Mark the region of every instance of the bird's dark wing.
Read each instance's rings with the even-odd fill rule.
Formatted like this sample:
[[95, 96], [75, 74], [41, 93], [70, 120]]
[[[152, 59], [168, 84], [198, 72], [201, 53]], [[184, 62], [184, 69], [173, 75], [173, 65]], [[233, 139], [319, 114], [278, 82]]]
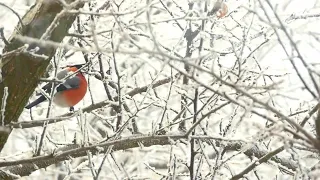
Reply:
[[45, 96], [41, 96], [38, 98], [37, 99], [26, 106], [24, 107], [27, 109], [29, 109], [33, 107], [46, 100], [46, 97]]
[[69, 79], [67, 79], [64, 83], [60, 84], [57, 88], [57, 92], [59, 92], [71, 89], [75, 89], [79, 88], [80, 84], [80, 80], [81, 81], [79, 77], [75, 76], [76, 77], [73, 77]]
[[[47, 84], [42, 87], [42, 88], [46, 93], [50, 94], [51, 93], [52, 85], [54, 84], [50, 83], [47, 83]], [[37, 92], [36, 95], [37, 96], [39, 96], [43, 94], [41, 92]]]

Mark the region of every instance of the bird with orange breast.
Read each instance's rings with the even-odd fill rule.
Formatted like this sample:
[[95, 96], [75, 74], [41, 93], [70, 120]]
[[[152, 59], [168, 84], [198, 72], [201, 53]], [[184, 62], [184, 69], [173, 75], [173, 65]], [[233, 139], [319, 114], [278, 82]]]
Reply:
[[[222, 18], [226, 16], [228, 13], [228, 7], [226, 3], [225, 4], [224, 0], [217, 0], [215, 4], [213, 5], [213, 9], [211, 11], [212, 13], [216, 13], [216, 15], [218, 18]], [[211, 13], [208, 15], [212, 15]]]
[[[85, 95], [87, 91], [87, 87], [88, 85], [86, 79], [82, 73], [80, 69], [83, 65], [84, 64], [81, 65], [76, 65], [68, 66], [58, 73], [57, 74], [57, 79], [61, 80], [69, 76], [70, 74], [75, 73], [75, 75], [68, 78], [62, 83], [58, 85], [57, 84], [55, 95], [54, 93], [53, 101], [57, 106], [62, 107], [69, 107], [72, 111], [74, 106], [82, 100]], [[37, 98], [37, 99], [26, 106], [24, 108], [29, 109], [45, 101], [46, 97], [42, 94], [37, 94], [41, 96]], [[50, 94], [52, 90], [52, 83], [49, 83], [42, 87], [42, 88], [45, 92]]]
[[228, 12], [228, 7], [225, 2], [222, 2], [218, 5], [220, 6], [218, 11], [217, 11], [216, 15], [218, 18], [222, 18], [226, 16]]

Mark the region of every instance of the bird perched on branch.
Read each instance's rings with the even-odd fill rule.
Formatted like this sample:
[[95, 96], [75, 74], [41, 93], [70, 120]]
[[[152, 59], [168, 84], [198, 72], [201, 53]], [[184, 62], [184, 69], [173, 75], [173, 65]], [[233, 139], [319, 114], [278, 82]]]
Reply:
[[[70, 107], [70, 110], [72, 110], [74, 105], [75, 105], [82, 100], [86, 93], [87, 89], [87, 82], [84, 76], [80, 70], [79, 70], [83, 65], [84, 64], [80, 65], [75, 65], [69, 66], [65, 68], [57, 74], [57, 79], [61, 80], [67, 77], [67, 79], [62, 83], [56, 86], [56, 91], [53, 98], [53, 102], [57, 105], [61, 107]], [[29, 109], [37, 105], [42, 102], [43, 102], [47, 99], [44, 95], [39, 93], [40, 97], [37, 98], [37, 99], [26, 106], [24, 108]], [[49, 83], [42, 87], [42, 88], [45, 92], [50, 94], [52, 89], [52, 83]], [[68, 76], [72, 74], [73, 73], [76, 75], [68, 77]]]
[[228, 13], [228, 7], [226, 3], [225, 4], [224, 0], [216, 0], [216, 1], [212, 8], [208, 13], [208, 16], [214, 15], [215, 14], [218, 18], [222, 18], [226, 16]]
[[227, 7], [226, 3], [222, 2], [220, 5], [220, 7], [217, 13], [216, 12], [216, 16], [219, 18], [222, 18], [226, 16], [228, 12], [228, 5]]

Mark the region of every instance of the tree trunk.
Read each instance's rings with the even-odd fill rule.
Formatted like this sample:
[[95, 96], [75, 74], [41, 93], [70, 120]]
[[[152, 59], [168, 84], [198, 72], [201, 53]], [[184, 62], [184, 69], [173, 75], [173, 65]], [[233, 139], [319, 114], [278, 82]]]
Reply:
[[[4, 118], [0, 112], [0, 119], [2, 123], [2, 126], [6, 126], [11, 122], [17, 122], [19, 117], [23, 110], [25, 105], [39, 83], [39, 78], [43, 76], [50, 61], [55, 52], [55, 48], [48, 46], [42, 46], [36, 53], [39, 55], [31, 54], [23, 49], [24, 44], [27, 44], [17, 38], [18, 35], [31, 37], [40, 39], [40, 38], [51, 24], [55, 18], [63, 9], [63, 8], [59, 1], [51, 0], [37, 0], [36, 4], [31, 7], [22, 19], [22, 24], [19, 22], [9, 40], [9, 44], [5, 46], [1, 57], [2, 77], [0, 84], [0, 110], [3, 106], [4, 92], [4, 88], [8, 86], [8, 95], [5, 106]], [[67, 33], [73, 22], [77, 14], [70, 14], [66, 13], [60, 18], [52, 29], [53, 31], [43, 40], [50, 40], [56, 42], [61, 42]], [[10, 133], [0, 132], [0, 151], [1, 151]], [[37, 44], [29, 44], [29, 49], [35, 48]], [[79, 8], [83, 6], [82, 2], [74, 8]], [[76, 0], [67, 0], [66, 3], [71, 3]], [[42, 54], [46, 56], [39, 56]]]

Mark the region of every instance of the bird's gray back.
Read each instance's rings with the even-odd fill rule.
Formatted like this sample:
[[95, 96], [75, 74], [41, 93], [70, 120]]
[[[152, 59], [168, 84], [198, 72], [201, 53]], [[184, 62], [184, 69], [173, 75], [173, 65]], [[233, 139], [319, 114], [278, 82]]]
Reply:
[[67, 76], [69, 71], [66, 69], [63, 70], [58, 73], [57, 74], [57, 78], [60, 80], [66, 77]]

